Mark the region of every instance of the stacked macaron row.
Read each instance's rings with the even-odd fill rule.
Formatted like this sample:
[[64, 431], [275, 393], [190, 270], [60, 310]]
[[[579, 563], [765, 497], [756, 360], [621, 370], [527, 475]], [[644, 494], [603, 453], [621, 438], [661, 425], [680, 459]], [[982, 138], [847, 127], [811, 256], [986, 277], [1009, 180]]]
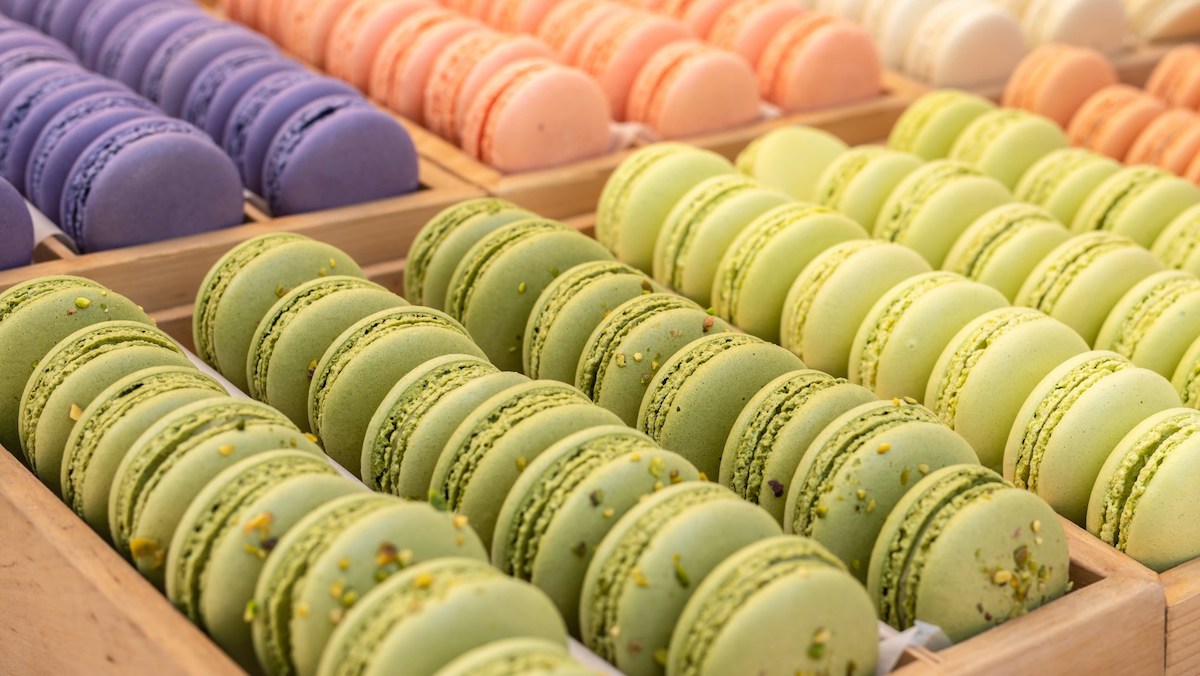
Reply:
[[[234, 165], [204, 134], [191, 125], [167, 117], [148, 100], [134, 93], [125, 84], [87, 72], [63, 43], [0, 16], [0, 128], [0, 174], [71, 238], [81, 252], [92, 252], [183, 236], [240, 224], [244, 215], [241, 183]], [[29, 262], [29, 235], [23, 232], [14, 241], [14, 257]]]
[[1159, 0], [1124, 0], [1134, 32], [1146, 41], [1171, 40], [1195, 37], [1200, 34], [1200, 4], [1194, 0], [1176, 0], [1169, 2], [1163, 2]]
[[[230, 176], [264, 199], [271, 213], [279, 216], [344, 206], [406, 194], [418, 188], [416, 152], [410, 137], [400, 124], [339, 81], [306, 72], [295, 62], [285, 58], [263, 37], [240, 26], [211, 18], [196, 5], [175, 0], [159, 0], [148, 3], [116, 2], [74, 3], [36, 2], [39, 17], [65, 4], [73, 9], [76, 22], [62, 28], [83, 65], [124, 85], [110, 84], [109, 99], [127, 87], [137, 91], [170, 115], [187, 121], [171, 123], [202, 139], [201, 129], [224, 149], [225, 184]], [[160, 199], [174, 210], [169, 216], [158, 214], [166, 237], [212, 208], [213, 199], [198, 191], [204, 182], [192, 181], [186, 201], [162, 190], [139, 190], [152, 202]], [[97, 126], [103, 114], [78, 112], [72, 126]], [[130, 214], [142, 214], [144, 205], [137, 200], [126, 200]], [[199, 160], [192, 160], [193, 171], [202, 176], [210, 173]], [[176, 157], [179, 153], [169, 148], [150, 156]], [[229, 159], [237, 169], [230, 175]], [[180, 210], [178, 204], [196, 205]], [[142, 170], [147, 160], [138, 158]]]
[[0, 241], [5, 241], [5, 246], [0, 251], [0, 271], [31, 264], [34, 248], [37, 243], [31, 214], [29, 206], [17, 189], [5, 179], [0, 178]]

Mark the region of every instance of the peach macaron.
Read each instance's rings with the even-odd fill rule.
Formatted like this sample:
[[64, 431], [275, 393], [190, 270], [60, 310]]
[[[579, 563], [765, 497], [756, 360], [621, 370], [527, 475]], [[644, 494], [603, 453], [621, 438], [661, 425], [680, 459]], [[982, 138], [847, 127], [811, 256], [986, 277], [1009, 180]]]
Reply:
[[[639, 73], [629, 97], [626, 117], [628, 121], [644, 123], [653, 129], [660, 139], [682, 138], [744, 125], [757, 120], [760, 114], [758, 91], [754, 72], [745, 60], [732, 53], [695, 40], [686, 40], [669, 44], [652, 56]], [[714, 90], [722, 95], [713, 96]]]
[[628, 99], [639, 71], [656, 52], [673, 42], [690, 39], [692, 35], [688, 28], [674, 19], [641, 11], [615, 13], [601, 22], [583, 44], [575, 64], [596, 79], [601, 85], [610, 101], [613, 117], [619, 120], [624, 118]]
[[882, 92], [882, 67], [878, 51], [868, 33], [860, 27], [847, 21], [818, 13], [809, 13], [791, 20], [776, 34], [767, 46], [758, 64], [757, 71], [761, 96], [788, 113], [828, 107], [871, 98]]
[[1083, 147], [1123, 161], [1137, 138], [1156, 118], [1167, 111], [1167, 105], [1159, 99], [1128, 85], [1117, 84], [1104, 88], [1089, 98], [1073, 118], [1067, 130], [1069, 140], [1072, 145]]
[[393, 28], [418, 11], [436, 6], [432, 0], [355, 0], [340, 16], [334, 24], [326, 46], [325, 69], [330, 75], [345, 80], [361, 91], [369, 91], [371, 71], [378, 52]]
[[1066, 127], [1079, 109], [1095, 93], [1118, 82], [1118, 75], [1115, 68], [1103, 54], [1091, 49], [1059, 44], [1049, 44], [1034, 49], [1020, 63], [1007, 84], [1002, 100], [1003, 106], [1019, 108], [1042, 115]]

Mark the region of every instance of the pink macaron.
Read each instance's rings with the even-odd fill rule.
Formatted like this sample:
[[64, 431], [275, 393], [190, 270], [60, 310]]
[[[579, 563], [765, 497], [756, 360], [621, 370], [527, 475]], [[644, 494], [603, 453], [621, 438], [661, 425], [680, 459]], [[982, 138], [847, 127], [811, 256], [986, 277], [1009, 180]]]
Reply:
[[325, 62], [326, 71], [335, 77], [348, 81], [361, 91], [367, 91], [370, 84], [371, 71], [380, 47], [394, 28], [415, 12], [437, 6], [431, 0], [355, 0], [342, 14], [334, 25], [327, 44]]
[[394, 28], [377, 53], [371, 76], [370, 93], [373, 98], [386, 104], [389, 108], [419, 124], [424, 124], [424, 102], [426, 86], [435, 62], [448, 45], [470, 33], [488, 31], [479, 21], [448, 9], [435, 8], [419, 11]]
[[692, 35], [688, 28], [674, 19], [639, 11], [613, 15], [602, 22], [587, 40], [580, 51], [576, 64], [599, 81], [610, 101], [613, 117], [619, 120], [624, 119], [630, 91], [639, 72], [655, 53], [672, 42], [690, 39]]
[[631, 13], [632, 9], [608, 0], [565, 0], [549, 12], [540, 25], [536, 35], [544, 43], [557, 54], [563, 63], [576, 65], [580, 50], [584, 44], [600, 24], [613, 15]]
[[844, 20], [817, 13], [809, 13], [791, 20], [778, 32], [767, 46], [759, 62], [757, 73], [762, 96], [788, 113], [841, 105], [876, 97], [882, 90], [882, 67], [879, 55], [869, 35], [861, 28]]
[[[659, 50], [639, 73], [630, 96], [626, 118], [631, 121], [647, 124], [663, 139], [689, 137], [745, 125], [758, 119], [760, 112], [758, 90], [755, 74], [746, 61], [737, 55], [693, 39], [672, 43]], [[720, 92], [720, 96], [713, 96], [713, 91]]]
[[756, 68], [766, 47], [788, 22], [807, 13], [804, 6], [794, 0], [745, 0], [734, 5], [721, 14], [707, 38], [712, 45], [737, 53]]

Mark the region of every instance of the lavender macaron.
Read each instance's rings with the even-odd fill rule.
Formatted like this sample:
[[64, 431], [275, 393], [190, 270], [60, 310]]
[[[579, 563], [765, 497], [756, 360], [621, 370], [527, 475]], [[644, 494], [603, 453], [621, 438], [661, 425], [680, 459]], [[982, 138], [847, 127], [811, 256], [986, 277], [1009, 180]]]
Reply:
[[197, 22], [215, 23], [215, 19], [208, 18], [197, 6], [157, 0], [128, 15], [116, 26], [105, 40], [94, 67], [99, 73], [118, 80], [135, 90], [139, 88], [150, 61], [158, 48], [171, 33], [189, 24]]
[[31, 262], [33, 250], [35, 245], [32, 219], [25, 202], [14, 187], [6, 181], [0, 179], [0, 242], [4, 242], [0, 249], [0, 270], [27, 265]]
[[182, 118], [202, 129], [219, 144], [223, 145], [223, 136], [227, 121], [241, 97], [258, 82], [276, 73], [299, 70], [300, 64], [281, 55], [273, 48], [248, 47], [232, 50], [212, 60], [193, 80], [185, 97], [181, 113]]
[[151, 59], [141, 82], [141, 93], [156, 103], [169, 115], [177, 117], [182, 115], [185, 98], [194, 79], [212, 60], [232, 50], [245, 47], [270, 48], [271, 43], [260, 35], [235, 24], [223, 22], [196, 22], [188, 24], [171, 34], [160, 46]]
[[70, 43], [81, 16], [90, 5], [101, 5], [106, 4], [108, 0], [41, 0], [32, 19], [32, 24], [44, 33], [63, 43]]
[[77, 23], [70, 39], [66, 41], [79, 56], [81, 64], [97, 71], [98, 61], [104, 43], [115, 28], [132, 13], [140, 10], [150, 4], [185, 6], [189, 4], [186, 0], [159, 0], [151, 4], [144, 0], [93, 0], [84, 10]]

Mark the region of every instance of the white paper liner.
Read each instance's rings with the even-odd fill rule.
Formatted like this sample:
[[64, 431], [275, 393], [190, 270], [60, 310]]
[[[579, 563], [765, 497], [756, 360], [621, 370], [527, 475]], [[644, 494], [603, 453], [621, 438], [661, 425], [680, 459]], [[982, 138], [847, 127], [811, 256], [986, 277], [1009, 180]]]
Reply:
[[74, 240], [63, 231], [39, 210], [27, 201], [25, 202], [30, 213], [33, 225], [35, 243], [41, 243], [49, 239], [54, 239], [70, 249], [74, 254], [79, 252]]
[[917, 620], [914, 626], [903, 631], [899, 631], [881, 621], [879, 625], [880, 642], [879, 651], [879, 659], [876, 672], [877, 676], [885, 676], [895, 669], [904, 651], [911, 647], [923, 647], [934, 652], [949, 647], [952, 643], [940, 627]]
[[[646, 124], [638, 122], [612, 122], [610, 126], [610, 152], [616, 152], [629, 149], [635, 146], [660, 142], [662, 140], [652, 127]], [[778, 107], [766, 101], [759, 101], [759, 118], [754, 122], [760, 122], [776, 120], [783, 116], [783, 111]]]

